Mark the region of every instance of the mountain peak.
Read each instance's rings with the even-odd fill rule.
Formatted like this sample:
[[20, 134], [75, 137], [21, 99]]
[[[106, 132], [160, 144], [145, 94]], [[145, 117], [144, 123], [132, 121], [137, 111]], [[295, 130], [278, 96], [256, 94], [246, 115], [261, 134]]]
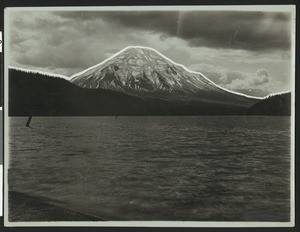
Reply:
[[121, 52], [124, 51], [122, 52], [127, 51], [135, 51], [139, 52], [145, 50], [153, 50], [154, 52], [154, 49], [149, 47], [139, 46], [129, 46], [125, 47], [125, 48], [121, 50]]
[[129, 46], [127, 47], [126, 47], [119, 52], [120, 53], [128, 51], [140, 53], [143, 52], [154, 52], [158, 54], [160, 53], [156, 50], [152, 48], [143, 46]]

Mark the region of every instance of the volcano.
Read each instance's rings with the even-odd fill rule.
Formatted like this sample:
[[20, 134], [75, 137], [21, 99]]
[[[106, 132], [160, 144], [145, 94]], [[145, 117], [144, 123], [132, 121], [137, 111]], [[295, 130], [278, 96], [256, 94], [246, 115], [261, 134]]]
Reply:
[[103, 89], [115, 91], [140, 98], [144, 100], [151, 99], [157, 99], [175, 102], [203, 103], [244, 107], [248, 107], [260, 100], [260, 98], [248, 96], [243, 94], [236, 93], [225, 89], [215, 84], [207, 78], [201, 73], [188, 70], [185, 66], [176, 63], [171, 60], [154, 49], [145, 47], [135, 46], [129, 46], [109, 58], [98, 64], [71, 76], [70, 81], [80, 87], [90, 89]]

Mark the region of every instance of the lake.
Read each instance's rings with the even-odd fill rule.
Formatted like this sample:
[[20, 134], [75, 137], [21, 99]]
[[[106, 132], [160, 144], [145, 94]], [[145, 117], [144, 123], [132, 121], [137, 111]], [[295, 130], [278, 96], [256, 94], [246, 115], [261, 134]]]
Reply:
[[98, 217], [104, 220], [143, 221], [154, 220], [222, 221], [290, 221], [290, 117], [221, 117], [217, 116], [167, 117], [110, 117], [33, 117], [30, 128], [25, 127], [27, 117], [9, 117], [9, 189], [33, 196], [42, 197], [59, 206]]

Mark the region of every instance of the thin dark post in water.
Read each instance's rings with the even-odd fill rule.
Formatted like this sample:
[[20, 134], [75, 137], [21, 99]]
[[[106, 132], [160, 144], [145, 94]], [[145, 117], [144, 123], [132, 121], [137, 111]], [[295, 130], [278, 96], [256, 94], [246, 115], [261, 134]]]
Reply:
[[115, 118], [115, 121], [118, 117], [117, 115]]
[[30, 127], [30, 123], [33, 116], [33, 112], [31, 111], [26, 124], [26, 127]]

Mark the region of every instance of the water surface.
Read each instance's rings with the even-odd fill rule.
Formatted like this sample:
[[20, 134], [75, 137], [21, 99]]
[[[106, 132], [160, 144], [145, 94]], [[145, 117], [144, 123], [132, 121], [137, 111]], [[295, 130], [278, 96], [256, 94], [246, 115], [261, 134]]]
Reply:
[[10, 127], [9, 146], [10, 155], [9, 169], [9, 189], [34, 196], [44, 197], [54, 204], [109, 220], [178, 220], [201, 221], [289, 221], [290, 177], [290, 117], [210, 117], [118, 117], [116, 121], [114, 117], [34, 117], [31, 124], [33, 129], [25, 127], [27, 117], [9, 118]]

